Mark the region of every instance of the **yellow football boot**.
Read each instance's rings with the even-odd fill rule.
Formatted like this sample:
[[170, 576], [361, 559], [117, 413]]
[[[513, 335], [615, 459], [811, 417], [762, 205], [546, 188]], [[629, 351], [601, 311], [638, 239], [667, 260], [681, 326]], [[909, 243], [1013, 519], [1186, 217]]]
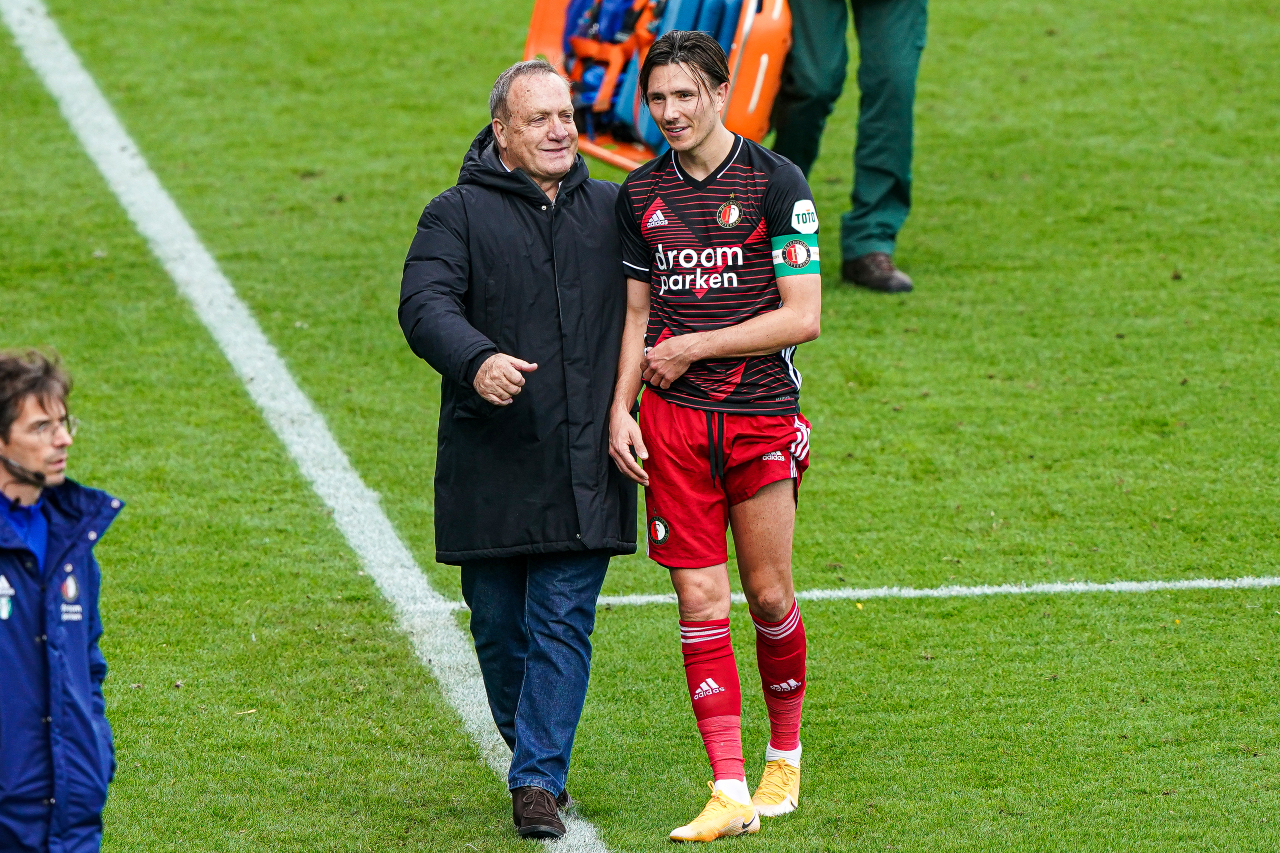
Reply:
[[800, 768], [783, 759], [777, 759], [766, 764], [760, 783], [751, 801], [760, 815], [770, 817], [779, 816], [790, 812], [797, 808], [800, 788]]
[[722, 791], [715, 789], [713, 783], [708, 783], [712, 790], [712, 796], [705, 808], [691, 823], [673, 830], [669, 836], [672, 841], [699, 842], [709, 842], [724, 837], [729, 837], [759, 832], [760, 820], [755, 807], [735, 801]]

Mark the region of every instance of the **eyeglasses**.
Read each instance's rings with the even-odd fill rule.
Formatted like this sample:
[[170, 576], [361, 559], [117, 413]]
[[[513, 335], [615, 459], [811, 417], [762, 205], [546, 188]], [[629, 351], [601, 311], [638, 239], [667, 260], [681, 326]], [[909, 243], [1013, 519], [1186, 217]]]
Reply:
[[60, 428], [65, 429], [69, 436], [74, 437], [78, 430], [80, 423], [76, 417], [67, 415], [60, 419], [41, 422], [34, 430], [36, 436], [46, 443], [52, 443]]

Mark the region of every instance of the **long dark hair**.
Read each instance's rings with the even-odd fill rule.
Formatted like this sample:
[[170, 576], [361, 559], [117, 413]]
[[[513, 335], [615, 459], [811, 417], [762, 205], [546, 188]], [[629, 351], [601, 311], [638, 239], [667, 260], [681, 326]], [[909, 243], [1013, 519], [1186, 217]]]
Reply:
[[651, 46], [639, 73], [639, 85], [643, 101], [648, 100], [648, 85], [652, 71], [659, 66], [678, 64], [691, 69], [700, 87], [705, 87], [708, 94], [730, 80], [727, 56], [718, 41], [709, 34], [701, 31], [672, 30], [661, 37]]

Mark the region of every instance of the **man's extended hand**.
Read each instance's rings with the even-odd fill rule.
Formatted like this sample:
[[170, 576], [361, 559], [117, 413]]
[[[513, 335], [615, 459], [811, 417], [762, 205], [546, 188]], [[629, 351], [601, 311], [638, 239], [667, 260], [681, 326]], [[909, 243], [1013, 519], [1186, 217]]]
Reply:
[[651, 385], [666, 389], [686, 372], [692, 363], [703, 357], [696, 352], [702, 337], [698, 332], [669, 338], [655, 346], [646, 350], [644, 355], [642, 379]]
[[632, 453], [632, 448], [641, 461], [647, 459], [648, 455], [638, 423], [631, 416], [626, 410], [616, 408], [611, 411], [609, 452], [618, 468], [629, 478], [643, 486], [649, 486], [649, 476], [636, 460]]
[[502, 353], [498, 353], [489, 357], [482, 365], [473, 382], [476, 392], [489, 403], [499, 406], [509, 405], [514, 397], [519, 394], [526, 381], [523, 374], [535, 371], [539, 365]]

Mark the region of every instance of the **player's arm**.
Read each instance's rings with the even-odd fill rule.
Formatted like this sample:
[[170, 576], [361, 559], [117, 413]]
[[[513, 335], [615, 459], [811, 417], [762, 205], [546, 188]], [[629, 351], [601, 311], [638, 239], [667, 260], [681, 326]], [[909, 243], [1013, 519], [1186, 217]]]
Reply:
[[618, 468], [632, 480], [642, 485], [648, 486], [648, 476], [637, 460], [648, 456], [639, 427], [631, 412], [640, 389], [644, 358], [644, 344], [650, 309], [650, 249], [643, 237], [630, 196], [628, 182], [619, 191], [615, 206], [615, 218], [620, 244], [622, 265], [627, 284], [627, 307], [609, 425], [609, 452]]
[[631, 278], [627, 278], [627, 310], [620, 351], [617, 376], [610, 416], [610, 454], [621, 471], [637, 483], [648, 486], [648, 475], [634, 457], [644, 460], [648, 456], [638, 424], [630, 413], [641, 387], [641, 377], [644, 366], [644, 342], [650, 307], [650, 284]]
[[669, 338], [649, 351], [641, 378], [645, 381], [665, 389], [685, 373], [694, 362], [707, 359], [748, 357], [776, 353], [786, 348], [813, 340], [820, 335], [821, 299], [821, 276], [817, 272], [778, 277], [778, 286], [782, 303], [777, 309], [759, 315], [743, 323], [713, 331], [687, 334]]

